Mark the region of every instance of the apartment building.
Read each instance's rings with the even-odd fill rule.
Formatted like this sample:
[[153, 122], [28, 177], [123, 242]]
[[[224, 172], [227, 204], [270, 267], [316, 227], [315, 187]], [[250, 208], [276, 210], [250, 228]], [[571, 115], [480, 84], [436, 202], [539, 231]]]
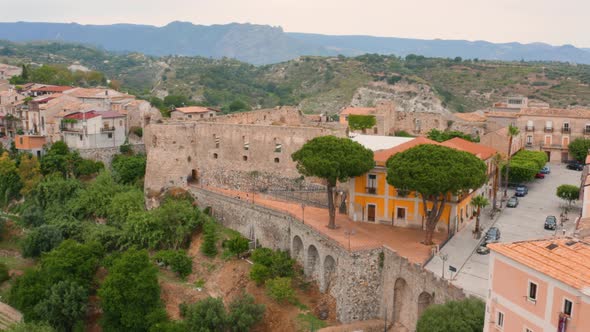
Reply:
[[60, 124], [60, 131], [63, 141], [70, 147], [76, 149], [90, 149], [97, 148], [118, 147], [125, 143], [126, 138], [127, 128], [126, 115], [112, 111], [89, 111], [87, 112], [77, 112], [56, 117]]
[[489, 294], [486, 306], [484, 332], [502, 331], [507, 332], [583, 332], [590, 331], [590, 243], [582, 240], [566, 237], [564, 238], [536, 240], [510, 243], [500, 243], [490, 244], [490, 265]]

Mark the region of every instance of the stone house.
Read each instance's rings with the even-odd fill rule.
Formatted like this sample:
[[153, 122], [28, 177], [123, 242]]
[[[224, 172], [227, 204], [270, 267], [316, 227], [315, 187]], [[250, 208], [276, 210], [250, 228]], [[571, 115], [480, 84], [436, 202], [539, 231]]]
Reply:
[[172, 119], [181, 120], [194, 120], [207, 119], [212, 118], [217, 116], [221, 111], [213, 108], [197, 106], [190, 106], [188, 107], [178, 107], [173, 110], [170, 114]]
[[504, 127], [494, 131], [487, 133], [480, 137], [480, 143], [487, 146], [491, 147], [495, 149], [504, 157], [506, 157], [510, 150], [510, 154], [513, 155], [524, 148], [524, 133], [519, 131], [519, 134], [513, 137], [511, 150], [508, 149], [510, 142], [508, 134], [508, 127]]
[[339, 116], [339, 122], [344, 126], [348, 127], [348, 119], [350, 115], [374, 116], [377, 124], [372, 128], [363, 130], [363, 134], [386, 135], [393, 135], [394, 133], [393, 127], [395, 108], [393, 103], [389, 102], [381, 102], [375, 107], [348, 107], [342, 110]]

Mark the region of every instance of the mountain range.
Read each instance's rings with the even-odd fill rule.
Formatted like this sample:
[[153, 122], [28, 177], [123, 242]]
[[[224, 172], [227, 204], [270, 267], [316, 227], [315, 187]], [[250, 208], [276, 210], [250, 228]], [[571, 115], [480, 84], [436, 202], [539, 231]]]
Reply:
[[184, 56], [199, 56], [215, 58], [227, 57], [257, 65], [277, 63], [290, 60], [304, 55], [333, 56], [337, 55], [354, 56], [369, 53], [403, 55], [413, 54], [434, 57], [515, 61], [554, 61], [590, 64], [590, 49], [577, 48], [571, 45], [555, 46], [542, 43], [523, 44], [519, 43], [494, 43], [483, 41], [445, 40], [436, 39], [432, 40], [386, 37], [360, 36], [337, 36], [316, 34], [284, 32], [282, 28], [265, 25], [243, 24], [234, 23], [208, 26], [176, 21], [162, 27], [128, 24], [98, 25], [83, 25], [75, 23], [52, 23], [12, 22], [0, 23], [0, 39], [18, 42], [43, 41], [58, 41], [79, 43], [91, 45], [115, 52], [138, 52], [155, 56], [177, 55]]

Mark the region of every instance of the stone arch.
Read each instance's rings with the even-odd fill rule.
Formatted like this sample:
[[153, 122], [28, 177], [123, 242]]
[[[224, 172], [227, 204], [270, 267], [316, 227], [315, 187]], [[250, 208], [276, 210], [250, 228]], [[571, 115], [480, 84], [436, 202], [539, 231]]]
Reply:
[[305, 271], [306, 275], [312, 277], [316, 274], [319, 269], [319, 265], [320, 261], [319, 257], [319, 253], [317, 249], [314, 245], [310, 245], [307, 250], [306, 261]]
[[322, 290], [323, 292], [327, 292], [332, 284], [336, 277], [336, 263], [335, 259], [330, 255], [328, 255], [324, 258], [323, 271], [323, 285]]
[[292, 257], [296, 260], [300, 262], [303, 262], [303, 252], [304, 248], [302, 240], [298, 235], [295, 235], [292, 242]]
[[418, 316], [416, 317], [420, 318], [420, 317], [426, 309], [427, 307], [431, 305], [433, 301], [433, 297], [430, 293], [424, 292], [423, 292], [419, 295], [418, 300]]
[[394, 289], [394, 296], [393, 303], [394, 307], [393, 314], [393, 322], [408, 326], [408, 318], [406, 313], [407, 309], [405, 307], [410, 301], [410, 291], [408, 287], [407, 283], [404, 278], [399, 278], [395, 280]]

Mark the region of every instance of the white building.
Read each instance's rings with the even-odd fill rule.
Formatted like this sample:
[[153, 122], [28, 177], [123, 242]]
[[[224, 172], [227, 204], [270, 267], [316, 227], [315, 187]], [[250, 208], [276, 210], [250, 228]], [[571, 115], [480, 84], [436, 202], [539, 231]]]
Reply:
[[60, 122], [60, 132], [63, 140], [69, 147], [77, 149], [90, 149], [95, 148], [118, 147], [125, 143], [126, 138], [127, 126], [126, 116], [117, 112], [111, 111], [90, 111], [86, 112], [78, 112], [58, 117], [57, 118]]

